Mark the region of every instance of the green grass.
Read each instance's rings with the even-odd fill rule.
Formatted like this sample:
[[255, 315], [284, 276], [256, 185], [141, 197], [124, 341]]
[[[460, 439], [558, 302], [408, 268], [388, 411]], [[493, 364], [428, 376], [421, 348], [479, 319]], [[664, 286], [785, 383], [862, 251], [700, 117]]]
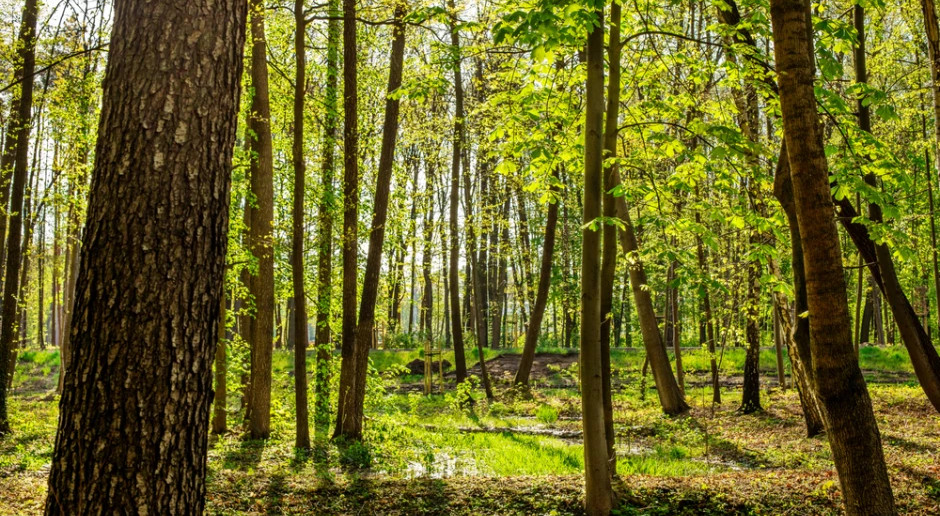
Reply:
[[[230, 433], [212, 440], [209, 461], [209, 514], [289, 513], [280, 507], [294, 507], [297, 515], [316, 507], [324, 513], [357, 511], [363, 507], [405, 507], [402, 513], [488, 513], [517, 504], [510, 493], [495, 495], [508, 482], [524, 481], [529, 486], [563, 484], [574, 491], [538, 491], [561, 500], [577, 499], [583, 468], [583, 448], [577, 435], [581, 427], [579, 393], [570, 387], [536, 388], [527, 396], [497, 388], [497, 401], [487, 402], [479, 386], [471, 393], [477, 401], [472, 408], [459, 407], [452, 385], [444, 395], [425, 396], [398, 390], [400, 383], [420, 381], [420, 376], [397, 376], [395, 368], [421, 356], [419, 350], [373, 352], [370, 356], [377, 371], [368, 380], [364, 446], [351, 448], [326, 441], [310, 454], [293, 450], [294, 408], [291, 352], [276, 351], [273, 358], [272, 435], [268, 441], [246, 441], [238, 424], [236, 389], [230, 390]], [[627, 478], [628, 490], [647, 481], [659, 486], [633, 492], [624, 503], [635, 503], [640, 513], [653, 502], [678, 513], [722, 513], [726, 499], [743, 485], [762, 498], [767, 488], [754, 484], [767, 472], [787, 477], [794, 494], [771, 494], [761, 503], [772, 504], [783, 498], [799, 507], [806, 492], [816, 505], [831, 498], [832, 459], [826, 440], [804, 438], [795, 390], [762, 392], [763, 412], [748, 417], [736, 413], [740, 389], [723, 390], [724, 404], [711, 408], [709, 389], [694, 388], [687, 393], [693, 408], [690, 417], [663, 417], [650, 379], [644, 397], [639, 389], [643, 353], [615, 349], [612, 362], [623, 372], [614, 397], [619, 474]], [[59, 355], [55, 351], [21, 353], [10, 408], [14, 435], [0, 442], [0, 482], [20, 486], [13, 497], [24, 508], [42, 496], [42, 475], [51, 459], [58, 405], [53, 395]], [[910, 479], [935, 476], [936, 429], [940, 419], [927, 405], [918, 386], [877, 382], [870, 387], [891, 471], [914, 471]], [[887, 348], [862, 348], [861, 367], [878, 371], [909, 372], [906, 350], [898, 346]], [[432, 498], [457, 485], [489, 485], [478, 501], [455, 507], [457, 497]], [[915, 509], [938, 488], [915, 483], [904, 486], [899, 497]], [[691, 349], [683, 356], [688, 371], [707, 371], [708, 353]], [[721, 369], [729, 372], [743, 364], [744, 349], [727, 349]], [[515, 514], [552, 512], [549, 506], [519, 506]], [[774, 351], [765, 349], [761, 358], [764, 369], [775, 370]], [[487, 357], [520, 350], [486, 350]], [[563, 432], [565, 436], [533, 434], [545, 430]], [[385, 501], [373, 506], [365, 500], [378, 496]], [[336, 357], [332, 381], [339, 382]], [[468, 363], [475, 361], [475, 350], [468, 350]], [[725, 478], [714, 489], [703, 485]], [[425, 497], [426, 506], [417, 503], [414, 496]], [[237, 386], [237, 376], [232, 372], [230, 383]], [[472, 477], [469, 484], [458, 479]]]

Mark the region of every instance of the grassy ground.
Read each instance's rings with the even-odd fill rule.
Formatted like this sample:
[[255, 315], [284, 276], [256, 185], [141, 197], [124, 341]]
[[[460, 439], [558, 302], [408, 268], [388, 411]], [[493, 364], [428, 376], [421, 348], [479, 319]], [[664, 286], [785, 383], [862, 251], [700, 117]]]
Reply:
[[[265, 442], [243, 440], [237, 424], [238, 400], [230, 400], [231, 433], [212, 439], [209, 459], [208, 514], [579, 514], [582, 464], [578, 391], [566, 386], [574, 372], [558, 370], [531, 393], [519, 393], [499, 384], [497, 401], [487, 403], [479, 389], [454, 390], [426, 397], [401, 387], [418, 378], [398, 375], [398, 366], [418, 357], [416, 352], [377, 352], [371, 358], [379, 371], [370, 377], [365, 446], [318, 445], [311, 453], [299, 454], [292, 447], [293, 419], [289, 354], [276, 353], [272, 438]], [[688, 417], [667, 418], [658, 411], [655, 390], [643, 392], [640, 372], [642, 354], [618, 350], [613, 359], [619, 386], [615, 398], [619, 483], [619, 514], [838, 514], [840, 495], [826, 440], [804, 438], [796, 393], [773, 388], [762, 393], [765, 411], [748, 417], [735, 413], [740, 397], [737, 386], [723, 391], [724, 404], [712, 407], [708, 389], [692, 386], [687, 394], [694, 407]], [[863, 348], [861, 365], [876, 382], [870, 385], [897, 500], [903, 514], [940, 514], [940, 418], [911, 378], [906, 353], [900, 348]], [[34, 352], [21, 354], [10, 408], [15, 434], [0, 443], [0, 514], [39, 514], [54, 440], [57, 410], [54, 392], [59, 360], [56, 352]], [[690, 386], [704, 383], [708, 357], [699, 351], [684, 356]], [[740, 350], [728, 350], [721, 367], [728, 375], [744, 359]], [[775, 355], [766, 351], [762, 357], [762, 369], [775, 372]], [[468, 395], [477, 400], [470, 409], [462, 406]]]

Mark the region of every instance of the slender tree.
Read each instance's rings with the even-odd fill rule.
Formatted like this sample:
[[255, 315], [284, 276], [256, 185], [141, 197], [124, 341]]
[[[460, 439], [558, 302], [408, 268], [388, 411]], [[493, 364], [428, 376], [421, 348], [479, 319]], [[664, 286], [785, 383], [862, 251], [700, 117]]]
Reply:
[[[405, 42], [405, 28], [402, 22], [405, 13], [403, 3], [398, 3], [395, 10], [389, 72], [381, 153], [376, 187], [375, 202], [361, 303], [353, 361], [355, 368], [343, 368], [343, 374], [350, 370], [354, 375], [351, 392], [341, 398], [341, 412], [344, 416], [343, 425], [343, 436], [361, 439], [364, 413], [365, 385], [368, 368], [368, 353], [371, 348], [375, 322], [375, 310], [379, 288], [379, 277], [387, 216], [389, 194], [394, 162], [394, 153], [399, 123], [399, 100], [395, 93], [401, 85]], [[341, 386], [345, 382], [341, 376]]]
[[347, 413], [351, 400], [356, 399], [357, 358], [356, 347], [358, 263], [359, 142], [358, 125], [358, 60], [356, 0], [343, 0], [343, 99], [344, 115], [343, 138], [344, 160], [343, 197], [342, 278], [342, 355], [340, 389], [334, 438], [342, 436], [351, 439], [359, 439], [361, 435], [361, 422], [355, 413]]
[[558, 193], [558, 184], [559, 173], [556, 167], [554, 174], [554, 180], [551, 185], [549, 202], [543, 243], [538, 286], [526, 333], [523, 351], [520, 359], [520, 363], [514, 379], [514, 384], [528, 385], [531, 370], [539, 338], [541, 334], [541, 328], [547, 304], [551, 280], [553, 259], [560, 200], [555, 197]]
[[604, 54], [604, 15], [602, 6], [595, 9], [596, 22], [590, 25], [586, 49], [587, 68], [584, 135], [585, 155], [583, 218], [581, 269], [581, 315], [580, 346], [581, 390], [585, 472], [585, 510], [590, 516], [610, 514], [612, 506], [611, 473], [608, 467], [608, 453], [605, 434], [602, 369], [600, 334], [601, 310], [600, 284], [601, 248], [601, 228], [587, 226], [596, 224], [602, 213], [603, 174]]
[[249, 433], [253, 439], [266, 439], [270, 433], [272, 362], [274, 327], [274, 266], [273, 233], [274, 190], [273, 181], [273, 153], [267, 65], [267, 49], [265, 26], [264, 0], [249, 0], [251, 32], [251, 85], [253, 92], [251, 99], [251, 110], [248, 122], [251, 132], [251, 188], [255, 203], [251, 211], [251, 249], [258, 261], [258, 276], [252, 279], [253, 291], [256, 310], [252, 330], [249, 390]]
[[450, 236], [449, 249], [449, 276], [448, 274], [451, 331], [455, 356], [456, 379], [458, 383], [464, 381], [467, 375], [460, 301], [459, 276], [459, 236], [458, 213], [461, 157], [464, 137], [464, 98], [461, 69], [459, 33], [456, 22], [456, 8], [454, 0], [448, 0], [448, 8], [450, 12], [450, 39], [455, 57], [453, 65], [455, 100], [455, 112], [452, 147], [451, 181], [449, 205], [449, 232]]
[[341, 37], [339, 0], [328, 0], [328, 12], [330, 19], [328, 23], [326, 75], [326, 84], [324, 100], [324, 127], [322, 151], [321, 182], [322, 192], [320, 202], [318, 224], [318, 288], [316, 308], [316, 351], [314, 421], [317, 436], [325, 436], [328, 431], [330, 411], [329, 402], [329, 390], [332, 353], [331, 330], [330, 326], [332, 295], [333, 223], [335, 207], [334, 179], [335, 173], [335, 149], [338, 137], [339, 117], [338, 85], [340, 41]]
[[306, 355], [308, 343], [308, 326], [306, 305], [304, 259], [305, 228], [304, 223], [305, 204], [306, 164], [304, 156], [304, 102], [306, 82], [306, 25], [304, 0], [295, 0], [294, 8], [295, 24], [294, 46], [296, 59], [294, 85], [292, 158], [294, 173], [292, 216], [292, 241], [291, 257], [293, 300], [293, 309], [289, 315], [293, 317], [294, 382], [296, 423], [295, 447], [305, 449], [310, 447], [308, 406], [307, 399], [307, 378]]
[[[0, 166], [12, 166], [12, 183], [10, 195], [9, 220], [3, 288], [2, 308], [0, 308], [0, 436], [10, 431], [7, 404], [9, 377], [12, 371], [10, 363], [14, 342], [17, 337], [17, 297], [22, 256], [21, 239], [24, 199], [28, 169], [29, 136], [33, 101], [33, 84], [35, 64], [35, 49], [38, 6], [37, 0], [26, 0], [18, 39], [18, 58], [22, 72], [22, 81], [17, 105], [9, 123], [6, 149], [12, 153], [12, 159], [8, 158], [6, 151], [0, 161]], [[0, 170], [0, 176], [9, 175], [5, 170]]]

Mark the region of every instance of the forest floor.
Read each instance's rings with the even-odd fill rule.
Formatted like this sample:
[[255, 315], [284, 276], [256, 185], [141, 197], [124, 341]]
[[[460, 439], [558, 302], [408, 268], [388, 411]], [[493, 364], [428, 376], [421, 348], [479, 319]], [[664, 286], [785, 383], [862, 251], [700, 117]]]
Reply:
[[[479, 388], [455, 390], [450, 382], [445, 393], [426, 397], [406, 386], [421, 385], [421, 377], [406, 374], [403, 365], [417, 357], [418, 352], [374, 352], [367, 401], [366, 445], [345, 446], [330, 442], [318, 444], [311, 453], [293, 450], [293, 409], [291, 358], [287, 352], [276, 352], [271, 440], [245, 441], [237, 424], [238, 399], [229, 400], [231, 432], [210, 441], [207, 514], [242, 514], [580, 514], [583, 460], [580, 436], [580, 402], [573, 382], [577, 375], [576, 354], [556, 349], [544, 355], [530, 391], [510, 390], [507, 379], [518, 351], [487, 352], [492, 364], [497, 398], [488, 402]], [[711, 405], [711, 391], [705, 387], [708, 357], [697, 351], [684, 356], [688, 397], [694, 408], [688, 416], [674, 418], [661, 415], [653, 386], [645, 386], [641, 376], [642, 353], [615, 351], [613, 357], [620, 502], [616, 514], [839, 514], [842, 501], [826, 438], [805, 438], [796, 392], [777, 388], [774, 352], [762, 352], [763, 412], [743, 416], [736, 411], [741, 397], [733, 371], [740, 371], [741, 350], [728, 350], [720, 369], [729, 382], [722, 391], [723, 404]], [[901, 514], [940, 514], [940, 418], [915, 383], [903, 348], [865, 348], [861, 353]], [[35, 351], [21, 354], [10, 407], [14, 434], [0, 442], [0, 514], [41, 514], [56, 425], [58, 353]], [[469, 395], [477, 401], [468, 409], [462, 402]]]

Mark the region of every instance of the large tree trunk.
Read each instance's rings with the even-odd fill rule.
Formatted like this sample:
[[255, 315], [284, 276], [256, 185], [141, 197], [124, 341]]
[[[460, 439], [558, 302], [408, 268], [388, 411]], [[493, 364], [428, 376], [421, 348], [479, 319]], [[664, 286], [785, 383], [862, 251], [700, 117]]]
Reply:
[[840, 245], [833, 212], [828, 173], [814, 91], [813, 41], [810, 3], [803, 0], [771, 0], [771, 11], [782, 115], [798, 222], [801, 240], [815, 244], [803, 249], [810, 328], [813, 378], [818, 396], [824, 408], [826, 427], [848, 514], [896, 514], [893, 497], [884, 461], [879, 432], [866, 386], [855, 356]]
[[117, 0], [102, 106], [72, 327], [73, 369], [66, 377], [54, 454], [52, 459], [45, 513], [50, 516], [105, 513], [202, 514], [205, 503], [205, 481], [214, 352], [217, 344], [228, 228], [230, 172], [237, 117], [247, 4], [239, 1], [171, 0], [140, 2]]
[[[12, 188], [10, 193], [9, 222], [6, 251], [6, 261], [0, 325], [0, 436], [10, 431], [7, 404], [11, 354], [17, 334], [16, 329], [17, 317], [17, 298], [22, 252], [21, 239], [24, 198], [28, 169], [29, 135], [32, 110], [36, 31], [38, 8], [37, 0], [27, 0], [23, 9], [23, 17], [18, 40], [18, 58], [22, 64], [22, 82], [19, 103], [11, 117], [7, 139], [12, 156]], [[7, 161], [5, 152], [3, 161]], [[4, 235], [0, 233], [0, 241]]]
[[560, 199], [555, 198], [558, 192], [557, 181], [559, 173], [556, 167], [554, 174], [556, 181], [552, 183], [544, 236], [538, 286], [535, 299], [526, 333], [523, 351], [520, 360], [520, 364], [514, 379], [514, 384], [521, 385], [528, 385], [531, 370], [548, 299], [551, 277]]
[[598, 24], [591, 27], [587, 40], [586, 114], [584, 131], [585, 157], [584, 188], [581, 273], [581, 299], [580, 354], [582, 417], [585, 471], [585, 511], [590, 516], [610, 514], [612, 506], [611, 472], [608, 466], [608, 455], [605, 433], [600, 333], [601, 309], [600, 286], [601, 276], [601, 227], [591, 227], [602, 214], [603, 174], [604, 56], [604, 19], [602, 7], [595, 10]]
[[346, 414], [348, 399], [355, 395], [357, 363], [356, 343], [358, 270], [358, 204], [359, 200], [358, 103], [358, 58], [356, 0], [343, 0], [343, 59], [344, 117], [343, 136], [344, 158], [342, 260], [342, 338], [341, 351], [342, 357], [338, 409], [333, 438], [344, 436], [357, 440], [361, 434], [361, 425], [355, 424], [362, 419], [354, 413]]
[[331, 330], [330, 326], [332, 294], [333, 217], [335, 205], [334, 183], [335, 151], [339, 123], [338, 110], [338, 78], [340, 37], [339, 0], [329, 0], [328, 11], [330, 18], [328, 25], [327, 48], [326, 83], [324, 103], [324, 126], [321, 176], [322, 192], [320, 202], [318, 226], [318, 287], [316, 309], [316, 327], [315, 340], [316, 352], [314, 418], [315, 433], [318, 439], [327, 435], [329, 425], [330, 409], [329, 403], [330, 393], [329, 389], [332, 353]]
[[[387, 216], [389, 192], [394, 162], [394, 154], [399, 122], [399, 99], [392, 95], [401, 85], [405, 37], [404, 26], [401, 21], [405, 13], [403, 4], [398, 3], [395, 10], [389, 74], [381, 150], [377, 180], [372, 224], [364, 283], [362, 293], [353, 362], [354, 368], [343, 368], [343, 375], [349, 371], [354, 374], [351, 394], [347, 390], [340, 402], [345, 419], [342, 423], [342, 435], [348, 438], [361, 439], [364, 410], [365, 388], [368, 365], [368, 353], [372, 345], [379, 277]], [[345, 378], [341, 376], [341, 385], [345, 384]]]
[[250, 345], [249, 413], [248, 424], [251, 439], [266, 439], [270, 433], [272, 362], [274, 323], [274, 267], [273, 232], [274, 191], [273, 182], [273, 151], [271, 135], [264, 5], [263, 0], [250, 0], [249, 5], [252, 43], [251, 72], [251, 84], [254, 91], [248, 123], [252, 133], [251, 188], [256, 204], [251, 211], [251, 250], [258, 261], [258, 274], [252, 282], [256, 310]]
[[306, 356], [308, 342], [304, 260], [305, 227], [304, 223], [305, 201], [306, 163], [304, 157], [304, 104], [306, 77], [306, 57], [305, 53], [306, 27], [304, 0], [295, 0], [294, 8], [295, 22], [295, 57], [296, 61], [294, 86], [292, 159], [294, 171], [292, 218], [292, 244], [291, 257], [293, 302], [287, 316], [292, 319], [289, 324], [294, 329], [289, 345], [294, 351], [294, 379], [296, 424], [295, 447], [305, 449], [310, 448]]
[[449, 277], [448, 275], [451, 328], [455, 357], [455, 365], [456, 381], [459, 383], [464, 381], [467, 377], [460, 300], [459, 277], [459, 238], [458, 217], [460, 165], [464, 134], [464, 99], [459, 50], [460, 41], [456, 21], [457, 14], [454, 0], [448, 0], [448, 8], [451, 12], [450, 31], [450, 39], [456, 56], [453, 65], [455, 97], [455, 112], [452, 149], [451, 181], [449, 215], [450, 219], [449, 226], [450, 239], [449, 246]]

